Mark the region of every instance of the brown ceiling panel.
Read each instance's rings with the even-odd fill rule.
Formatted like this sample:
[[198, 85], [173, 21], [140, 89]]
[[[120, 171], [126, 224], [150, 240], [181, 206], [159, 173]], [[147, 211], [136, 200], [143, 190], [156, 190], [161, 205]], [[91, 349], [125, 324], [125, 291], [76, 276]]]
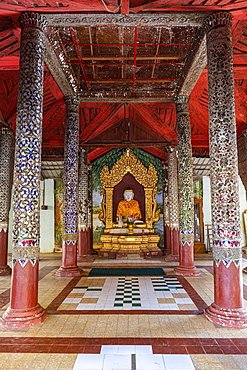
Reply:
[[[237, 131], [239, 135], [246, 129], [247, 102], [247, 3], [242, 0], [132, 0], [124, 3], [119, 8], [120, 0], [114, 0], [105, 3], [111, 12], [107, 12], [103, 2], [98, 0], [62, 0], [58, 2], [54, 0], [21, 1], [3, 0], [0, 5], [0, 111], [5, 121], [15, 127], [18, 84], [20, 30], [17, 20], [19, 13], [27, 9], [47, 13], [64, 14], [64, 20], [73, 15], [82, 19], [85, 14], [91, 16], [92, 22], [85, 26], [72, 23], [68, 26], [48, 26], [47, 34], [54, 49], [59, 45], [59, 50], [56, 55], [63, 53], [72, 75], [81, 91], [82, 101], [80, 107], [80, 142], [86, 145], [93, 142], [110, 140], [117, 145], [120, 141], [135, 143], [146, 142], [148, 146], [151, 140], [157, 146], [149, 151], [156, 151], [159, 142], [168, 143], [177, 141], [175, 104], [170, 101], [175, 98], [178, 89], [189, 71], [188, 60], [194, 58], [196, 47], [192, 46], [200, 25], [192, 22], [184, 23], [185, 18], [193, 16], [195, 11], [203, 15], [214, 10], [233, 10], [233, 40]], [[64, 94], [46, 66], [44, 87], [43, 124], [43, 154], [48, 158], [61, 157], [64, 138], [65, 114]], [[193, 153], [197, 155], [208, 155], [208, 104], [207, 71], [205, 69], [190, 95], [190, 111], [192, 134]], [[116, 15], [121, 16], [121, 12], [127, 16], [140, 16], [141, 21], [134, 25], [110, 22], [95, 26], [93, 19], [101, 14], [103, 19], [110, 19]], [[147, 15], [150, 19], [156, 15], [160, 17], [167, 14], [170, 19], [166, 24], [153, 26], [142, 21]], [[177, 13], [181, 11], [179, 24], [169, 23]], [[93, 152], [92, 156], [101, 155], [108, 150], [104, 148]], [[125, 100], [131, 103], [124, 105]]]

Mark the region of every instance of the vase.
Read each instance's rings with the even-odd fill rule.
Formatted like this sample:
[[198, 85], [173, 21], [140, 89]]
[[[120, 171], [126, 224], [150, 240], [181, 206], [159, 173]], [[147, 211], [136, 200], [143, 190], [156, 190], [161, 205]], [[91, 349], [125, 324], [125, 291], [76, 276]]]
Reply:
[[133, 234], [133, 224], [128, 224], [129, 231], [128, 234]]

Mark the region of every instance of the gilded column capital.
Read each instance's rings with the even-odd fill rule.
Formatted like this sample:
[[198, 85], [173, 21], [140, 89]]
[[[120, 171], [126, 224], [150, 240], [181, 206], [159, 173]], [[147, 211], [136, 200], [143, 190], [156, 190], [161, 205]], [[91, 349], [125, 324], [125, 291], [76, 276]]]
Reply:
[[14, 136], [13, 134], [13, 130], [9, 127], [10, 128], [6, 127], [0, 127], [0, 135], [9, 135], [13, 137]]
[[184, 113], [189, 114], [189, 97], [185, 96], [178, 96], [175, 101], [176, 105], [176, 112], [178, 116], [178, 114], [182, 114]]
[[167, 170], [168, 166], [168, 164], [166, 163], [162, 163], [162, 167], [163, 171]]
[[211, 14], [205, 19], [204, 23], [204, 27], [206, 31], [207, 32], [216, 27], [224, 26], [228, 26], [230, 27], [232, 23], [232, 14], [228, 12], [222, 11], [223, 12], [219, 11], [221, 12], [216, 12]]
[[167, 145], [166, 150], [168, 154], [173, 152], [177, 153], [177, 147], [175, 146], [168, 146]]
[[188, 104], [189, 102], [189, 96], [185, 95], [179, 95], [175, 98], [175, 102], [178, 106], [178, 104]]
[[65, 101], [68, 113], [79, 113], [79, 106], [80, 102], [77, 96], [65, 96]]
[[47, 24], [47, 20], [45, 16], [41, 14], [33, 12], [25, 12], [20, 15], [19, 20], [21, 28], [23, 29], [27, 27], [33, 27], [38, 28], [42, 31], [45, 32]]
[[84, 147], [80, 146], [79, 149], [79, 153], [86, 153], [87, 151], [88, 150]]

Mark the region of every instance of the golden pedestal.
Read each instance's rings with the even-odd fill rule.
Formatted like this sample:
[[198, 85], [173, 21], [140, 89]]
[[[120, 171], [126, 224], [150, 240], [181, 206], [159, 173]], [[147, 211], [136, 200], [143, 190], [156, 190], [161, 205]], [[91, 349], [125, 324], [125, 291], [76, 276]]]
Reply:
[[98, 254], [100, 256], [110, 258], [119, 258], [125, 259], [136, 258], [141, 258], [158, 256], [162, 256], [162, 252], [158, 246], [158, 243], [160, 238], [158, 235], [151, 233], [146, 234], [142, 233], [136, 233], [136, 229], [133, 229], [133, 234], [128, 234], [128, 229], [118, 230], [123, 233], [106, 233], [101, 236], [101, 240], [103, 245]]

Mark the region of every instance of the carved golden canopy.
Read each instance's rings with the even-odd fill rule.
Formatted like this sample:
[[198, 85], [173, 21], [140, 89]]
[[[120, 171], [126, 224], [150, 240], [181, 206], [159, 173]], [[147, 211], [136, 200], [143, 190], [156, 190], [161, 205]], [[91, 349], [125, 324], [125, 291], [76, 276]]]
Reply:
[[120, 183], [124, 176], [129, 173], [144, 187], [145, 197], [145, 211], [146, 215], [145, 220], [145, 224], [148, 229], [151, 229], [154, 222], [158, 221], [159, 217], [159, 211], [156, 210], [157, 204], [155, 197], [156, 191], [156, 186], [158, 179], [157, 171], [153, 164], [149, 165], [148, 169], [137, 159], [132, 150], [127, 149], [122, 155], [118, 161], [116, 162], [111, 170], [106, 166], [104, 166], [100, 175], [100, 179], [102, 184], [101, 191], [101, 195], [103, 196], [102, 205], [101, 203], [102, 209], [98, 218], [106, 224], [105, 232], [106, 232], [113, 227], [113, 188]]
[[131, 173], [140, 184], [144, 186], [144, 188], [155, 188], [158, 180], [157, 172], [153, 164], [150, 164], [148, 169], [138, 160], [131, 149], [127, 149], [122, 155], [118, 161], [116, 162], [111, 170], [106, 166], [104, 166], [101, 172], [100, 177], [101, 182], [103, 187], [107, 188], [116, 186], [122, 179], [127, 172]]

